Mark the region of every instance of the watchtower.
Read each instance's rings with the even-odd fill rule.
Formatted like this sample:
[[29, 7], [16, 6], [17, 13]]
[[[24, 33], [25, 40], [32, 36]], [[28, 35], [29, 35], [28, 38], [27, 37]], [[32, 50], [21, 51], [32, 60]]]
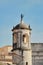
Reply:
[[20, 23], [15, 26], [15, 28], [14, 26], [12, 30], [13, 34], [12, 33], [13, 40], [13, 45], [12, 43], [13, 47], [13, 51], [12, 49], [13, 54], [12, 58], [13, 62], [13, 65], [15, 63], [17, 65], [32, 65], [32, 56], [31, 43], [31, 29], [29, 24], [29, 26], [24, 23], [23, 20], [23, 15], [21, 13], [21, 19]]

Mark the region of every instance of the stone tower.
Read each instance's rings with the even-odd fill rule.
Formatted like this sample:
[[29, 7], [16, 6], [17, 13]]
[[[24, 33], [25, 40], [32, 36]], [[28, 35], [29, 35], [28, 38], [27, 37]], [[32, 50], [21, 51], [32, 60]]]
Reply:
[[21, 20], [19, 24], [18, 23], [15, 27], [14, 26], [12, 30], [13, 34], [12, 33], [13, 41], [13, 46], [12, 44], [13, 47], [12, 52], [12, 56], [13, 64], [20, 65], [32, 65], [32, 55], [31, 44], [31, 40], [30, 42], [31, 38], [31, 29], [29, 24], [29, 26], [24, 23], [22, 19], [23, 19], [23, 15], [21, 13]]

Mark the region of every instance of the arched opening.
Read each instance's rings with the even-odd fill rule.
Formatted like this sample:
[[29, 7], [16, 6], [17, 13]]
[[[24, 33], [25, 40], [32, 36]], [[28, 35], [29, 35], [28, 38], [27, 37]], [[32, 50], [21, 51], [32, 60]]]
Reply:
[[16, 32], [13, 36], [13, 49], [16, 49], [17, 47], [17, 36]]
[[26, 65], [28, 65], [28, 62], [26, 62]]
[[28, 43], [29, 41], [29, 37], [27, 33], [23, 35], [23, 43]]
[[14, 34], [14, 43], [17, 43], [17, 34]]

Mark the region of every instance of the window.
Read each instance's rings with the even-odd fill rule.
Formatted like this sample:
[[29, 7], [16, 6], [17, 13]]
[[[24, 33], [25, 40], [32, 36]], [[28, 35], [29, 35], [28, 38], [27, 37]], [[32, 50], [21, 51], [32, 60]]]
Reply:
[[28, 65], [28, 62], [26, 62], [26, 65]]
[[14, 43], [17, 43], [17, 34], [14, 34]]
[[28, 43], [29, 42], [29, 38], [28, 34], [24, 34], [23, 37], [23, 41], [24, 43]]
[[27, 36], [23, 35], [23, 42], [26, 43], [26, 37]]

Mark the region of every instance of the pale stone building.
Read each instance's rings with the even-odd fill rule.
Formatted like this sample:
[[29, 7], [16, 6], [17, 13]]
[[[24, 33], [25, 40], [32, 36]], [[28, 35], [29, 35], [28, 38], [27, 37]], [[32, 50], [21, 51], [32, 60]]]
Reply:
[[12, 46], [10, 45], [11, 46], [7, 45], [9, 46], [4, 46], [0, 48], [0, 63], [1, 63], [5, 64], [3, 63], [8, 64], [6, 63], [12, 64], [12, 57], [9, 53], [11, 52]]
[[[43, 65], [43, 43], [31, 43], [31, 48], [32, 48], [32, 65]], [[12, 64], [12, 55], [9, 55], [9, 52], [11, 52], [12, 49], [12, 46], [4, 46], [4, 47], [0, 48], [0, 62], [2, 62], [2, 63], [4, 62], [4, 63], [9, 63], [9, 64]], [[6, 56], [11, 57], [11, 58], [6, 58]], [[3, 60], [4, 58], [6, 61]], [[4, 52], [4, 55], [3, 55], [3, 52]], [[19, 58], [19, 55], [18, 55]], [[8, 52], [8, 51], [10, 51]], [[5, 51], [6, 50], [6, 51]], [[6, 54], [7, 53], [7, 54]], [[16, 54], [15, 54], [16, 55]], [[2, 60], [1, 60], [2, 59]]]
[[43, 65], [43, 43], [33, 43], [31, 44], [32, 50], [32, 65]]
[[12, 30], [13, 34], [12, 32], [13, 40], [13, 46], [12, 53], [12, 57], [13, 65], [15, 63], [17, 65], [32, 65], [32, 55], [31, 42], [31, 30], [30, 25], [26, 25], [23, 21], [22, 19], [23, 17], [22, 13], [21, 15], [21, 20], [19, 24], [18, 23], [15, 27], [14, 26]]
[[21, 14], [21, 19], [20, 23], [15, 26], [16, 27], [13, 27], [12, 31], [12, 35], [13, 41], [12, 46], [5, 46], [1, 48], [0, 49], [0, 62], [1, 62], [13, 65], [43, 65], [43, 43], [31, 43], [31, 29], [29, 24], [29, 26], [25, 24], [22, 20], [23, 16]]

